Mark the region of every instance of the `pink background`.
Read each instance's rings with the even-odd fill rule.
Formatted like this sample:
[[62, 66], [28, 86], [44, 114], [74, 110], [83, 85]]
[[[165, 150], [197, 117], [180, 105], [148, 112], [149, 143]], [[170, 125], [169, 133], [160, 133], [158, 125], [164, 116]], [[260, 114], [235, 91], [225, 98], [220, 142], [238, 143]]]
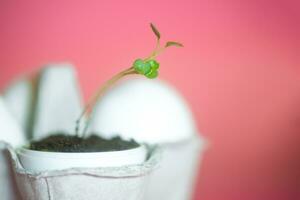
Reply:
[[123, 68], [129, 66], [135, 58], [146, 56], [154, 46], [155, 39], [148, 27], [148, 22], [154, 22], [160, 29], [163, 39], [179, 40], [185, 44], [185, 49], [171, 49], [159, 58], [161, 65], [161, 77], [174, 84], [185, 96], [190, 103], [195, 114], [200, 132], [211, 141], [211, 149], [206, 153], [196, 188], [195, 199], [208, 200], [236, 200], [297, 199], [300, 195], [300, 76], [299, 68], [300, 60], [300, 11], [299, 1], [217, 0], [185, 0], [161, 1], [155, 0], [144, 2], [140, 0], [122, 1], [66, 1], [30, 1], [2, 0], [0, 6], [0, 87], [4, 88], [12, 79], [21, 74], [35, 70], [44, 64], [53, 61], [69, 61], [76, 65], [85, 97], [90, 96], [97, 86], [114, 73]]

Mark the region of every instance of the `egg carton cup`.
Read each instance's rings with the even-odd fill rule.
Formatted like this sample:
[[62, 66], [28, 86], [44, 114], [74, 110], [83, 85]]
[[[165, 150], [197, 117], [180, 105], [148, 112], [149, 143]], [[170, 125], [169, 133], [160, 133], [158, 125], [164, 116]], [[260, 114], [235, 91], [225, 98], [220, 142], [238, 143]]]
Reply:
[[[6, 162], [1, 163], [1, 172], [10, 171], [14, 173], [8, 173], [6, 178], [1, 177], [2, 179], [1, 187], [3, 187], [1, 193], [1, 199], [14, 200], [20, 199], [29, 200], [62, 200], [66, 199], [71, 200], [93, 200], [97, 199], [110, 200], [118, 200], [122, 199], [135, 200], [145, 199], [149, 178], [151, 176], [151, 172], [158, 166], [160, 158], [160, 148], [156, 146], [148, 146], [148, 158], [143, 164], [118, 167], [88, 168], [75, 168], [63, 170], [49, 171], [36, 173], [24, 169], [20, 163], [15, 151], [10, 145], [4, 142], [0, 142], [1, 151], [6, 158]], [[18, 191], [16, 190], [16, 186], [12, 184], [17, 184]]]
[[9, 147], [10, 147], [7, 143], [3, 142], [0, 142], [0, 191], [1, 197], [0, 199], [7, 200], [17, 200], [21, 199], [19, 192], [17, 188], [17, 184], [14, 177], [14, 173], [12, 165], [11, 158], [8, 148]]
[[171, 200], [191, 200], [193, 196], [194, 189], [197, 176], [202, 159], [202, 155], [205, 150], [207, 145], [203, 141], [199, 136], [195, 135], [195, 136], [188, 139], [172, 143], [161, 144], [162, 153], [160, 167], [154, 171], [150, 178], [150, 182], [146, 192], [146, 196], [145, 200], [154, 200], [158, 199]]

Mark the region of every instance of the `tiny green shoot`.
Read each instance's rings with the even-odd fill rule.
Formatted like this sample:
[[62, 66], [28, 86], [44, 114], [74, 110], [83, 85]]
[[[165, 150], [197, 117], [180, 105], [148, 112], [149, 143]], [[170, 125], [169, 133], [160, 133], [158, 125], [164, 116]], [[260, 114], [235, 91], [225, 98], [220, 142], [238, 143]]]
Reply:
[[92, 115], [94, 107], [97, 102], [106, 91], [114, 84], [121, 79], [126, 76], [135, 74], [142, 75], [150, 79], [153, 79], [157, 77], [159, 73], [158, 71], [160, 66], [159, 62], [157, 62], [156, 57], [161, 53], [167, 48], [172, 46], [179, 47], [183, 47], [182, 43], [171, 41], [166, 42], [164, 46], [161, 46], [160, 41], [161, 35], [160, 33], [154, 24], [150, 23], [151, 28], [156, 37], [157, 41], [156, 46], [152, 53], [147, 57], [143, 59], [141, 58], [137, 59], [133, 62], [132, 66], [120, 72], [115, 75], [110, 79], [104, 83], [104, 85], [97, 90], [95, 94], [91, 99], [86, 105], [79, 117], [76, 121], [75, 133], [79, 136], [80, 126], [82, 120], [85, 115], [87, 119], [85, 126], [83, 130], [82, 137], [84, 137], [87, 131], [87, 129], [91, 120]]

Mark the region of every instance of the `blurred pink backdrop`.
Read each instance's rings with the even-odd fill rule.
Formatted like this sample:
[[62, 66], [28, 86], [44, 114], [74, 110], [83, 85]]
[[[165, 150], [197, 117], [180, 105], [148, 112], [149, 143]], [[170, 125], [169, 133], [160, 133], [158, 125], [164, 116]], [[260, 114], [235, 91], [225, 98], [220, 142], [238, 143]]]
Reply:
[[115, 72], [130, 65], [135, 58], [147, 55], [154, 46], [155, 39], [148, 26], [149, 22], [154, 22], [162, 33], [162, 39], [178, 40], [186, 45], [183, 49], [171, 49], [159, 58], [161, 62], [161, 78], [168, 80], [180, 90], [190, 103], [198, 123], [200, 133], [211, 141], [211, 148], [206, 152], [195, 190], [195, 200], [233, 200], [300, 199], [300, 73], [299, 69], [300, 59], [299, 53], [300, 47], [300, 1], [210, 0], [161, 1], [155, 0], [144, 2], [139, 0], [121, 1], [37, 1], [0, 1], [0, 87], [4, 88], [11, 80], [20, 75], [37, 69], [45, 63], [52, 62], [68, 61], [76, 65], [85, 97], [89, 97], [96, 87]]

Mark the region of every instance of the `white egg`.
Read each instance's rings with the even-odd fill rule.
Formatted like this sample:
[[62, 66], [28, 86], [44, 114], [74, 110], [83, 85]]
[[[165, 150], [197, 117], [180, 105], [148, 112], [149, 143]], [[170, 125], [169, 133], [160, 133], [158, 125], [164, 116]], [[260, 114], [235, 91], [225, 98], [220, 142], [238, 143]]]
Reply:
[[172, 87], [166, 83], [160, 80], [151, 80], [143, 78], [126, 80], [114, 87], [105, 94], [98, 103], [95, 108], [91, 125], [91, 131], [99, 132], [102, 136], [110, 137], [114, 135], [120, 135], [125, 138], [133, 138], [138, 141], [150, 143], [164, 143], [175, 142], [190, 138], [197, 133], [195, 122], [193, 116], [189, 107], [181, 95]]

